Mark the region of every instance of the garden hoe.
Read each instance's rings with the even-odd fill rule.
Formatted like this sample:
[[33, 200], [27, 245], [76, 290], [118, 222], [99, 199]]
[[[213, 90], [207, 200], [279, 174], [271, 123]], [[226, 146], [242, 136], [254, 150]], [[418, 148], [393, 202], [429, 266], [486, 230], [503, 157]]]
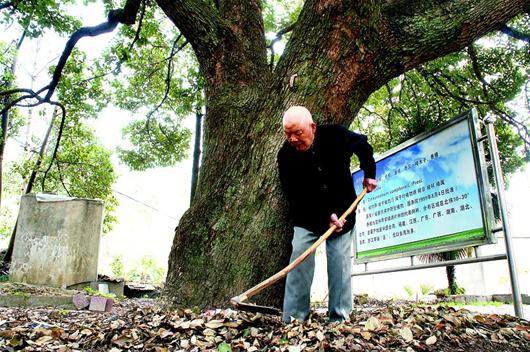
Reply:
[[[336, 230], [336, 225], [332, 225], [318, 240], [296, 259], [283, 269], [267, 279], [239, 295], [231, 298], [231, 304], [237, 309], [253, 312], [258, 312], [276, 315], [280, 315], [280, 310], [276, 308], [257, 305], [245, 302], [251, 297], [257, 294], [286, 276], [291, 271], [303, 262], [309, 255], [315, 251], [317, 247], [329, 237]], [[357, 205], [368, 191], [365, 187], [363, 190], [346, 211], [342, 215], [338, 220], [343, 220], [355, 209]]]

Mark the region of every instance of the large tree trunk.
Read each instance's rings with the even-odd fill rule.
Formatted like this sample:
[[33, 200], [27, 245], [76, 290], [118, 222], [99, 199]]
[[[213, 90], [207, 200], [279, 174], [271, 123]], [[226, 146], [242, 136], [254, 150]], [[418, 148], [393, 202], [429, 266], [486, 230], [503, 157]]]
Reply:
[[[206, 80], [206, 118], [204, 122], [204, 151], [198, 186], [192, 206], [183, 217], [177, 229], [169, 260], [166, 295], [172, 302], [186, 306], [227, 306], [229, 298], [247, 289], [273, 274], [287, 264], [290, 248], [291, 231], [276, 171], [276, 154], [284, 139], [281, 126], [281, 113], [292, 104], [302, 104], [309, 108], [318, 122], [333, 122], [349, 125], [367, 97], [388, 80], [424, 62], [462, 48], [481, 35], [494, 29], [523, 10], [524, 0], [427, 1], [386, 1], [306, 0], [283, 57], [272, 72], [267, 65], [266, 48], [259, 0], [221, 0], [214, 2], [156, 0], [158, 4], [186, 37], [194, 49]], [[277, 284], [263, 292], [257, 299], [260, 303], [279, 306], [283, 295], [282, 284]], [[297, 73], [296, 90], [288, 87], [289, 76]]]

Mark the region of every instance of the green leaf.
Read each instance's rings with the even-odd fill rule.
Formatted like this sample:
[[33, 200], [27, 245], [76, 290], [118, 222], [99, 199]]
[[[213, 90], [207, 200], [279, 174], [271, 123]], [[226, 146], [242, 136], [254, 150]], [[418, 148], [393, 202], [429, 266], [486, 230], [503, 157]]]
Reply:
[[232, 350], [230, 344], [229, 344], [225, 342], [221, 342], [218, 346], [218, 348], [219, 352], [231, 352]]

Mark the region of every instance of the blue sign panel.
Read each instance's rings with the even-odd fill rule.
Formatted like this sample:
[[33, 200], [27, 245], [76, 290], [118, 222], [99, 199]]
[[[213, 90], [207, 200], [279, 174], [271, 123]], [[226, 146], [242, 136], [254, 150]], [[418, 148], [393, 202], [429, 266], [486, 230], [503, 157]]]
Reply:
[[[365, 262], [379, 259], [458, 248], [491, 241], [488, 231], [488, 217], [484, 202], [483, 188], [484, 180], [481, 169], [474, 135], [472, 114], [454, 120], [439, 131], [406, 143], [394, 149], [386, 156], [377, 161], [378, 188], [373, 192], [367, 194], [357, 210], [356, 232], [354, 245], [356, 262]], [[363, 171], [358, 171], [353, 174], [354, 185], [357, 190], [362, 189]]]

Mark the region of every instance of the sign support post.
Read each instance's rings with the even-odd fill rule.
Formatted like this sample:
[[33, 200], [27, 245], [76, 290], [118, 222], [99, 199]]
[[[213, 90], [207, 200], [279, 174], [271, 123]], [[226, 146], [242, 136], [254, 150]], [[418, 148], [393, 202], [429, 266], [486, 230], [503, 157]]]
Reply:
[[522, 303], [515, 263], [515, 259], [513, 253], [510, 228], [507, 216], [503, 178], [502, 178], [500, 161], [498, 155], [498, 151], [492, 118], [486, 118], [485, 122], [487, 126], [487, 133], [489, 141], [491, 159], [494, 172], [501, 218], [503, 225], [503, 230], [510, 276], [515, 315], [520, 318], [524, 318]]

